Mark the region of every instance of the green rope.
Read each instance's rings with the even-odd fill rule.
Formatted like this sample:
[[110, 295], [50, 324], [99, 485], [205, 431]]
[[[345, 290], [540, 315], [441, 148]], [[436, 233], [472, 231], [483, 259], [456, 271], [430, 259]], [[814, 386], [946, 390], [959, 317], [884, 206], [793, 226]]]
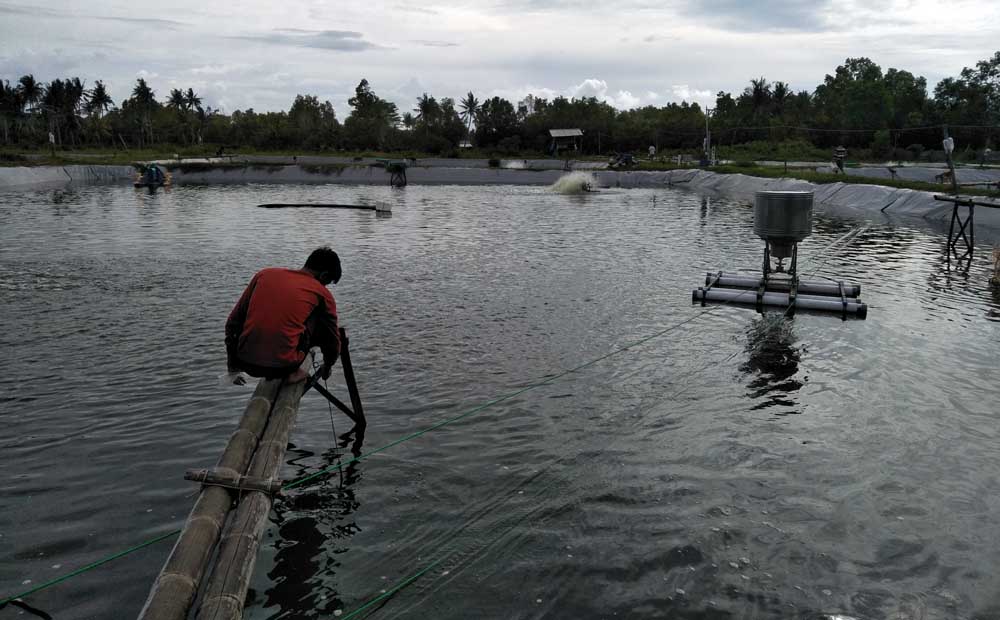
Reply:
[[181, 532], [181, 528], [167, 533], [138, 544], [130, 548], [82, 567], [64, 575], [38, 585], [22, 593], [7, 597], [0, 602], [0, 608], [15, 600], [25, 597], [63, 582], [71, 578], [94, 569], [100, 566], [144, 548], [177, 535]]
[[344, 620], [356, 617], [376, 604], [390, 597], [419, 578], [449, 557], [449, 555], [445, 555], [435, 561], [385, 592], [344, 616]]
[[[549, 384], [561, 378], [666, 334], [726, 304], [720, 304], [692, 316], [672, 326], [624, 346], [544, 380], [527, 386], [519, 390], [483, 403], [464, 413], [405, 436], [376, 449], [283, 485], [282, 489], [292, 489], [326, 474], [336, 471], [400, 444], [442, 427], [452, 424], [492, 406], [508, 400], [527, 392]], [[0, 602], [0, 608], [12, 601], [46, 589], [119, 558], [179, 534], [183, 530], [179, 529], [146, 541], [37, 586], [19, 594], [7, 597]], [[407, 585], [438, 563], [438, 560], [383, 596], [372, 601], [369, 605]], [[856, 227], [824, 248], [819, 254], [823, 254], [853, 233], [867, 227]], [[362, 608], [351, 613], [350, 617], [364, 609]]]
[[[356, 617], [380, 602], [389, 598], [418, 579], [445, 560], [455, 555], [459, 550], [455, 550], [445, 554], [424, 568], [414, 573], [396, 585], [344, 616], [344, 620]], [[487, 550], [507, 535], [533, 515], [543, 509], [540, 505], [528, 511], [487, 542], [484, 548]], [[560, 482], [555, 480], [538, 491], [536, 495], [544, 495]], [[458, 527], [449, 538], [449, 542], [455, 540], [463, 527]]]
[[570, 374], [577, 372], [615, 355], [633, 348], [670, 332], [702, 316], [711, 312], [721, 306], [714, 306], [706, 310], [656, 333], [614, 350], [604, 355], [589, 361], [539, 382], [527, 386], [516, 391], [483, 403], [463, 413], [402, 437], [381, 447], [330, 467], [285, 484], [282, 488], [286, 490], [297, 487], [309, 481], [370, 457], [399, 444], [421, 436], [436, 429], [452, 424], [499, 403], [509, 400], [529, 391], [542, 387]]
[[[300, 486], [307, 482], [384, 451], [399, 444], [421, 436], [431, 431], [456, 422], [497, 404], [511, 399], [526, 392], [551, 383], [565, 376], [583, 369], [624, 351], [628, 350], [680, 327], [715, 309], [713, 307], [666, 329], [615, 350], [595, 359], [570, 369], [537, 383], [532, 384], [516, 391], [481, 404], [461, 414], [400, 438], [381, 447], [326, 469], [285, 484], [282, 488], [289, 489]], [[85, 566], [16, 595], [10, 596], [0, 602], [1, 607], [12, 601], [46, 589], [146, 547], [179, 534], [183, 530], [179, 529], [141, 543], [130, 548]], [[411, 578], [415, 579], [435, 565], [433, 564]]]
[[[516, 391], [481, 404], [466, 412], [400, 438], [381, 447], [330, 467], [283, 485], [283, 489], [295, 488], [309, 481], [370, 457], [402, 443], [421, 436], [433, 430], [452, 424], [492, 406], [508, 400], [527, 392], [549, 384], [561, 378], [664, 335], [713, 311], [727, 304], [726, 302], [707, 309], [667, 328], [546, 379]], [[10, 596], [0, 601], [0, 609], [13, 601], [46, 589], [149, 546], [180, 534], [182, 530], [178, 529], [146, 541], [34, 587], [21, 593]], [[348, 615], [348, 619], [366, 608], [409, 584], [445, 558], [442, 558], [412, 576], [395, 588]], [[823, 254], [856, 231], [864, 231], [867, 227], [859, 227], [853, 229], [824, 248], [819, 254]]]

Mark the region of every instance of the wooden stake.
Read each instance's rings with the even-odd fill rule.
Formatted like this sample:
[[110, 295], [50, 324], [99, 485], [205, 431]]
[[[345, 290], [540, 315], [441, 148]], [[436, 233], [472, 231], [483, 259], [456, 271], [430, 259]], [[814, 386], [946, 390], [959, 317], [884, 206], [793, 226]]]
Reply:
[[344, 373], [345, 380], [348, 390], [354, 415], [351, 419], [363, 430], [366, 426], [366, 420], [350, 357], [349, 344], [345, 329], [342, 326], [339, 331], [342, 344], [341, 356], [341, 363]]
[[[139, 616], [140, 620], [183, 620], [187, 617], [205, 570], [206, 564], [217, 542], [232, 504], [231, 491], [218, 486], [208, 486], [203, 488], [174, 547], [153, 587]], [[265, 428], [281, 383], [281, 380], [261, 380], [247, 405], [238, 428], [231, 437], [215, 469], [237, 476], [244, 474]]]

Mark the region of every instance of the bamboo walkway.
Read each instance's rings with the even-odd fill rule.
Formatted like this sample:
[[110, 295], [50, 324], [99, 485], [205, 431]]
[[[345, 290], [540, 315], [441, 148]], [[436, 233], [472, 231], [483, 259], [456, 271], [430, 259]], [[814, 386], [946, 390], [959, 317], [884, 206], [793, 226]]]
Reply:
[[243, 617], [244, 605], [258, 550], [274, 498], [283, 484], [277, 478], [298, 413], [300, 400], [308, 389], [314, 388], [350, 417], [361, 430], [366, 424], [351, 364], [346, 334], [341, 328], [341, 362], [351, 399], [351, 409], [316, 383], [316, 375], [301, 383], [287, 384], [280, 380], [261, 379], [245, 408], [242, 418], [215, 467], [210, 470], [187, 470], [185, 478], [202, 483], [202, 489], [181, 533], [156, 581], [139, 616], [139, 620], [186, 620], [196, 599], [200, 602], [195, 617], [207, 620], [237, 620]]

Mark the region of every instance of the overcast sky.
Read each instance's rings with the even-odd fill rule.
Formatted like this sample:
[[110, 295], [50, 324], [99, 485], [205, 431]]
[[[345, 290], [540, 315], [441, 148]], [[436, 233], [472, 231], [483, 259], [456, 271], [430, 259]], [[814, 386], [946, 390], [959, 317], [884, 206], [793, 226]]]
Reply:
[[342, 119], [349, 110], [346, 102], [363, 76], [378, 94], [409, 110], [421, 92], [458, 99], [471, 90], [481, 99], [499, 94], [515, 102], [530, 92], [538, 96], [596, 96], [620, 108], [685, 100], [710, 104], [719, 90], [739, 93], [754, 76], [786, 81], [796, 90], [811, 90], [848, 57], [868, 56], [885, 69], [893, 66], [927, 78], [929, 87], [1000, 50], [1000, 1], [821, 0], [760, 1], [744, 0], [473, 0], [445, 2], [294, 0], [244, 0], [238, 3], [183, 0], [144, 2], [117, 0], [0, 2], [0, 79], [12, 80], [31, 72], [40, 81], [77, 75], [89, 84], [104, 79], [117, 105], [128, 96], [136, 77], [145, 77], [162, 101], [171, 88], [194, 88], [207, 104], [227, 112], [251, 107], [258, 111], [287, 109], [297, 92], [331, 100]]

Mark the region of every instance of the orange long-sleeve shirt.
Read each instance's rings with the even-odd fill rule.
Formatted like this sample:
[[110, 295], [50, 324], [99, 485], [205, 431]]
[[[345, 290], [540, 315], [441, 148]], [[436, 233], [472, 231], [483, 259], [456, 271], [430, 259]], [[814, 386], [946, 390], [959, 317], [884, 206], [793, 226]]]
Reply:
[[226, 323], [226, 345], [230, 361], [237, 360], [262, 367], [273, 368], [291, 367], [302, 363], [309, 346], [321, 346], [325, 360], [331, 363], [339, 356], [340, 346], [336, 304], [331, 292], [312, 275], [304, 271], [281, 268], [266, 268], [255, 275], [231, 312]]

